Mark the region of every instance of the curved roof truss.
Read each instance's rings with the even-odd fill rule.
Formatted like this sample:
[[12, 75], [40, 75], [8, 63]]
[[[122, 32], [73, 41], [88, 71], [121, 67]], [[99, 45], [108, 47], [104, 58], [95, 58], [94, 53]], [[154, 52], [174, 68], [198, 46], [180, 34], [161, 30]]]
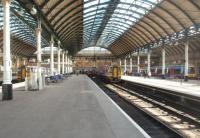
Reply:
[[[49, 32], [58, 37], [65, 48], [69, 50], [72, 54], [85, 47], [96, 46], [100, 46], [109, 49], [118, 56], [122, 55], [145, 48], [153, 47], [169, 43], [171, 41], [175, 41], [178, 39], [182, 39], [185, 37], [198, 34], [200, 30], [200, 1], [196, 0], [123, 0], [48, 0], [26, 0], [27, 2], [23, 0], [17, 0], [27, 9], [29, 4], [35, 5], [41, 16], [46, 26], [50, 26]], [[30, 42], [34, 40], [29, 36]], [[46, 37], [49, 37], [47, 32]]]

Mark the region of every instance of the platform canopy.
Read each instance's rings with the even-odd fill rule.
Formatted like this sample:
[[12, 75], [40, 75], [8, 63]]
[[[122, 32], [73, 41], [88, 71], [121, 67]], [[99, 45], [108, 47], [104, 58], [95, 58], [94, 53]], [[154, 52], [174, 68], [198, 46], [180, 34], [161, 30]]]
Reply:
[[[33, 23], [37, 23], [38, 18], [42, 19], [43, 34], [44, 40], [48, 43], [52, 34], [57, 42], [60, 40], [63, 48], [68, 50], [71, 55], [75, 54], [79, 51], [84, 48], [96, 46], [105, 48], [111, 51], [114, 55], [119, 56], [128, 54], [146, 48], [161, 46], [180, 40], [184, 40], [199, 35], [200, 11], [200, 1], [196, 0], [13, 0], [15, 4], [19, 2], [21, 9], [26, 10], [28, 16], [27, 17], [33, 19]], [[36, 15], [30, 14], [34, 7], [37, 11]], [[24, 14], [22, 17], [26, 17]]]

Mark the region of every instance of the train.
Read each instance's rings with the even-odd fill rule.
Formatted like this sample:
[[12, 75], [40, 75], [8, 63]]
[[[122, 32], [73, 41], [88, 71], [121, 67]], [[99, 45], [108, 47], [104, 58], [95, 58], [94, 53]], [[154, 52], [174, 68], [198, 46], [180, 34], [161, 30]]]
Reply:
[[18, 67], [17, 76], [17, 80], [18, 82], [23, 81], [25, 81], [26, 75], [26, 66], [25, 65], [21, 66], [19, 69]]
[[112, 65], [114, 66], [110, 66], [107, 72], [104, 74], [106, 78], [107, 78], [109, 82], [120, 82], [121, 81], [122, 71], [121, 67], [117, 65]]
[[[13, 83], [18, 82], [20, 82], [25, 81], [26, 73], [26, 67], [27, 66], [23, 65], [22, 66], [16, 69], [12, 69], [12, 81]], [[3, 80], [3, 69], [1, 69], [0, 74], [0, 84], [2, 84]]]
[[[35, 71], [36, 73], [37, 69], [37, 66], [28, 66], [22, 65], [22, 66], [15, 69], [12, 69], [12, 82], [14, 83], [26, 81], [25, 80], [27, 74], [27, 71], [31, 69], [31, 71]], [[49, 75], [50, 73], [50, 72], [49, 68], [43, 67], [41, 67], [41, 70], [44, 75]], [[1, 69], [0, 74], [0, 84], [2, 84], [3, 80], [3, 69]]]
[[[174, 79], [178, 78], [177, 79], [183, 78], [184, 74], [184, 66], [182, 65], [168, 65], [167, 67], [166, 65], [165, 73], [167, 78], [176, 78]], [[158, 77], [162, 76], [162, 66], [153, 66], [155, 67], [151, 67], [151, 76]], [[189, 66], [188, 71], [188, 78], [192, 79], [196, 79], [198, 76], [194, 66]], [[146, 68], [142, 68], [144, 69], [140, 69], [141, 74], [147, 70]], [[134, 75], [138, 75], [139, 74], [135, 73]], [[137, 71], [133, 71], [135, 72]]]
[[97, 77], [107, 83], [116, 83], [121, 81], [122, 71], [121, 66], [116, 65], [112, 65], [104, 68], [94, 68], [91, 70], [87, 72], [87, 75], [90, 77]]

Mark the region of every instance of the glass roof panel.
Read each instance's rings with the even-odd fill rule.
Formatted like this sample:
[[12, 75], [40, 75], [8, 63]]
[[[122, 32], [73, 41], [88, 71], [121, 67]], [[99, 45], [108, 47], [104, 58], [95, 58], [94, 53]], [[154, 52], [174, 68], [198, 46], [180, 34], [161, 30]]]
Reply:
[[77, 55], [84, 55], [85, 57], [85, 55], [89, 56], [100, 55], [105, 56], [105, 54], [108, 55], [112, 55], [111, 52], [104, 48], [98, 47], [87, 47], [89, 48], [85, 48], [80, 51], [79, 51]]
[[[25, 12], [27, 11], [21, 7], [17, 0], [13, 0], [11, 3], [11, 9], [10, 7], [11, 12], [10, 17], [10, 25], [11, 35], [14, 36], [19, 39], [22, 40], [27, 43], [33, 46], [37, 45], [36, 44], [35, 31], [35, 29], [37, 25], [35, 19], [32, 18], [29, 13]], [[3, 21], [3, 8], [1, 2], [0, 4], [0, 31], [2, 31]], [[46, 40], [42, 36], [42, 46], [47, 46], [48, 44]], [[46, 33], [43, 29], [43, 34], [45, 37], [45, 33]]]
[[156, 0], [84, 0], [84, 39], [85, 37], [84, 43], [84, 47], [97, 46], [102, 46], [107, 48], [118, 38], [127, 30], [146, 14], [151, 9], [160, 1]]

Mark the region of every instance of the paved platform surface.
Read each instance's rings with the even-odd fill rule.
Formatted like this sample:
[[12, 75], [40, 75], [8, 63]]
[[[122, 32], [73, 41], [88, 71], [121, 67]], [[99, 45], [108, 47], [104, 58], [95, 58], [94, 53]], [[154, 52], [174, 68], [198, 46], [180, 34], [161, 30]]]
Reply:
[[147, 85], [152, 86], [169, 90], [173, 91], [190, 95], [200, 97], [200, 81], [196, 80], [190, 80], [187, 82], [186, 82], [179, 80], [168, 80], [152, 78], [148, 78], [132, 76], [122, 76], [122, 80], [125, 80], [134, 82]]
[[23, 88], [19, 88], [14, 91], [14, 99], [11, 101], [0, 101], [0, 138], [140, 138], [149, 137], [139, 126], [122, 112], [105, 94], [105, 93], [100, 90], [88, 77], [83, 75], [69, 77], [68, 79], [61, 83], [48, 86], [47, 88], [41, 91], [24, 91]]

